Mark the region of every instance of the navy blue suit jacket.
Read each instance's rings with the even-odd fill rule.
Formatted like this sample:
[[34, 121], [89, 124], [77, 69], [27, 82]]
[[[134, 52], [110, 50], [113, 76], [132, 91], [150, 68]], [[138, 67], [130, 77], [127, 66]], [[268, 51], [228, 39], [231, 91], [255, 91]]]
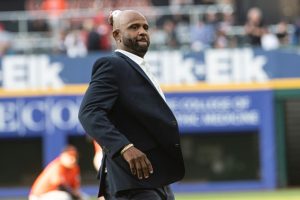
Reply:
[[[181, 149], [177, 122], [172, 112], [164, 100], [160, 95], [152, 83], [140, 67], [133, 61], [121, 53], [117, 52], [110, 56], [101, 58], [95, 62], [93, 67], [91, 81], [82, 102], [79, 112], [79, 119], [86, 132], [96, 140], [101, 146], [105, 154], [100, 171], [100, 195], [103, 195], [105, 173], [103, 168], [107, 167], [108, 181], [110, 192], [115, 193], [123, 190], [143, 188], [155, 188], [170, 184], [183, 178], [184, 174], [184, 166]], [[128, 163], [124, 160], [120, 154], [121, 149], [126, 145], [131, 143], [146, 155], [152, 164], [154, 171], [148, 179], [139, 180], [137, 177], [132, 175]]]

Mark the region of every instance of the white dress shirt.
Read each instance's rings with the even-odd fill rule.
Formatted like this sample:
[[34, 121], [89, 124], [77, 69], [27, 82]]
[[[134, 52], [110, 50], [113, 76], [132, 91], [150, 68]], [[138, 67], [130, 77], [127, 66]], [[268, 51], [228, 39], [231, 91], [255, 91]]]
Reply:
[[125, 55], [135, 62], [137, 65], [141, 67], [141, 68], [147, 76], [151, 81], [155, 87], [156, 89], [164, 100], [166, 100], [164, 94], [159, 85], [156, 79], [153, 74], [152, 74], [150, 70], [151, 66], [142, 58], [136, 55], [126, 51], [119, 49], [118, 49], [114, 51], [116, 51], [121, 53]]

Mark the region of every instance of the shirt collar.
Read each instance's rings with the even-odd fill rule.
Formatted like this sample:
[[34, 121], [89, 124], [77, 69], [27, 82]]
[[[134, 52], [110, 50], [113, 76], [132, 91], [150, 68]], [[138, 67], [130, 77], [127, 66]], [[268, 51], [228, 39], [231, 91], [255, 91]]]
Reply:
[[114, 50], [117, 52], [119, 52], [127, 56], [128, 57], [140, 66], [145, 62], [144, 59], [134, 54], [124, 50], [118, 49]]

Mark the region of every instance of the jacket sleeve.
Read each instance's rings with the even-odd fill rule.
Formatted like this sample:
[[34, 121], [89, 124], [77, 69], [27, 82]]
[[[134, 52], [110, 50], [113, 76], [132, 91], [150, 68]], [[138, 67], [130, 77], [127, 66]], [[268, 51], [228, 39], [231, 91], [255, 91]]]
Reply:
[[108, 115], [112, 108], [118, 96], [118, 87], [116, 78], [116, 74], [114, 73], [114, 69], [108, 58], [102, 58], [95, 62], [93, 67], [91, 81], [87, 90], [83, 98], [79, 111], [79, 119], [85, 131], [100, 144], [104, 151], [109, 157], [113, 157], [126, 145], [130, 143], [126, 137], [115, 127], [109, 119]]

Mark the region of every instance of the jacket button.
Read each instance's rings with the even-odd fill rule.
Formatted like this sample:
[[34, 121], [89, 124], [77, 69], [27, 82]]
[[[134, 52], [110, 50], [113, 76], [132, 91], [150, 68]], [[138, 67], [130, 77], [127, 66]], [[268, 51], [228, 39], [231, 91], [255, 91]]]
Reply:
[[172, 125], [177, 126], [177, 121], [175, 119], [173, 122], [172, 120]]

